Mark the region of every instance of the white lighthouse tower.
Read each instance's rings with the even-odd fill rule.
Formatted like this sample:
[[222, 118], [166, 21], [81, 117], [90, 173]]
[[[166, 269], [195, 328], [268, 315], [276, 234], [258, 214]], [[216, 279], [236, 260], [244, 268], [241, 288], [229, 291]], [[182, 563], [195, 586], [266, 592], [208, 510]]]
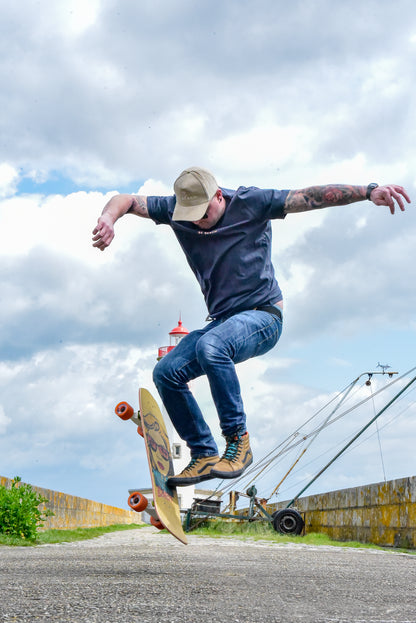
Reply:
[[[171, 445], [171, 449], [175, 474], [181, 472], [191, 460], [190, 452], [184, 441], [180, 438], [173, 425], [163, 405], [162, 406], [162, 412]], [[190, 332], [183, 326], [180, 318], [177, 326], [169, 332], [170, 342], [169, 346], [163, 346], [158, 348], [158, 360], [165, 356], [169, 352], [178, 344], [183, 337]], [[186, 509], [191, 507], [194, 497], [195, 487], [192, 485], [185, 487], [178, 487], [177, 491], [180, 509]]]

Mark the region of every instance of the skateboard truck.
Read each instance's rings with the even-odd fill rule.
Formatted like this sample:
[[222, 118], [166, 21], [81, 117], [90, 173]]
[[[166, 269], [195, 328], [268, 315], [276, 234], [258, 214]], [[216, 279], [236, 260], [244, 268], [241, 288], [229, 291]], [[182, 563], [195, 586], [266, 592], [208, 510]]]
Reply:
[[135, 412], [132, 406], [128, 403], [123, 401], [117, 404], [115, 408], [115, 413], [124, 421], [130, 420], [137, 425], [137, 431], [139, 435], [143, 437], [143, 431], [140, 414], [140, 411]]

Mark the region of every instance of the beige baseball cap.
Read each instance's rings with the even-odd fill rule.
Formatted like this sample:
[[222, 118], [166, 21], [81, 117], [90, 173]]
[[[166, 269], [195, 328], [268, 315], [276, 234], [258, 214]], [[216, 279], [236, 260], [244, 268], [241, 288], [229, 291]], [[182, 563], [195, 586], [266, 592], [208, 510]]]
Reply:
[[174, 186], [174, 190], [176, 197], [176, 204], [172, 218], [175, 221], [199, 221], [204, 215], [210, 202], [215, 195], [218, 189], [218, 185], [213, 175], [205, 169], [198, 167], [190, 167], [182, 172], [175, 181]]

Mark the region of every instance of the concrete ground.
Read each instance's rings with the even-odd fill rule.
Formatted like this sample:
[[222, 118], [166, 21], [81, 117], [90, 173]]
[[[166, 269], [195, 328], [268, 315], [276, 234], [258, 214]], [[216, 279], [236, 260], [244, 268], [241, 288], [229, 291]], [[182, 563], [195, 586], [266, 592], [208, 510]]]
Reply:
[[225, 538], [215, 539], [190, 535], [188, 545], [184, 546], [169, 535], [148, 527], [136, 530], [109, 534], [91, 541], [23, 548], [0, 547], [0, 622], [43, 621], [82, 623], [176, 623], [216, 623], [329, 622], [416, 623], [416, 556], [391, 552], [333, 547], [318, 547], [303, 545], [282, 545]]

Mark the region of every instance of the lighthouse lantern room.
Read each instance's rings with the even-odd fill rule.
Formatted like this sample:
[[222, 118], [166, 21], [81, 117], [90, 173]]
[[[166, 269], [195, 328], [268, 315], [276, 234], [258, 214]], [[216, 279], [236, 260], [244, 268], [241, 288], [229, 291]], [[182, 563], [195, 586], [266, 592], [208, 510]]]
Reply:
[[169, 346], [163, 346], [158, 348], [158, 360], [165, 356], [169, 352], [180, 342], [183, 337], [190, 332], [184, 327], [183, 327], [181, 319], [179, 319], [178, 324], [175, 328], [171, 330], [169, 334], [170, 338], [170, 342]]

